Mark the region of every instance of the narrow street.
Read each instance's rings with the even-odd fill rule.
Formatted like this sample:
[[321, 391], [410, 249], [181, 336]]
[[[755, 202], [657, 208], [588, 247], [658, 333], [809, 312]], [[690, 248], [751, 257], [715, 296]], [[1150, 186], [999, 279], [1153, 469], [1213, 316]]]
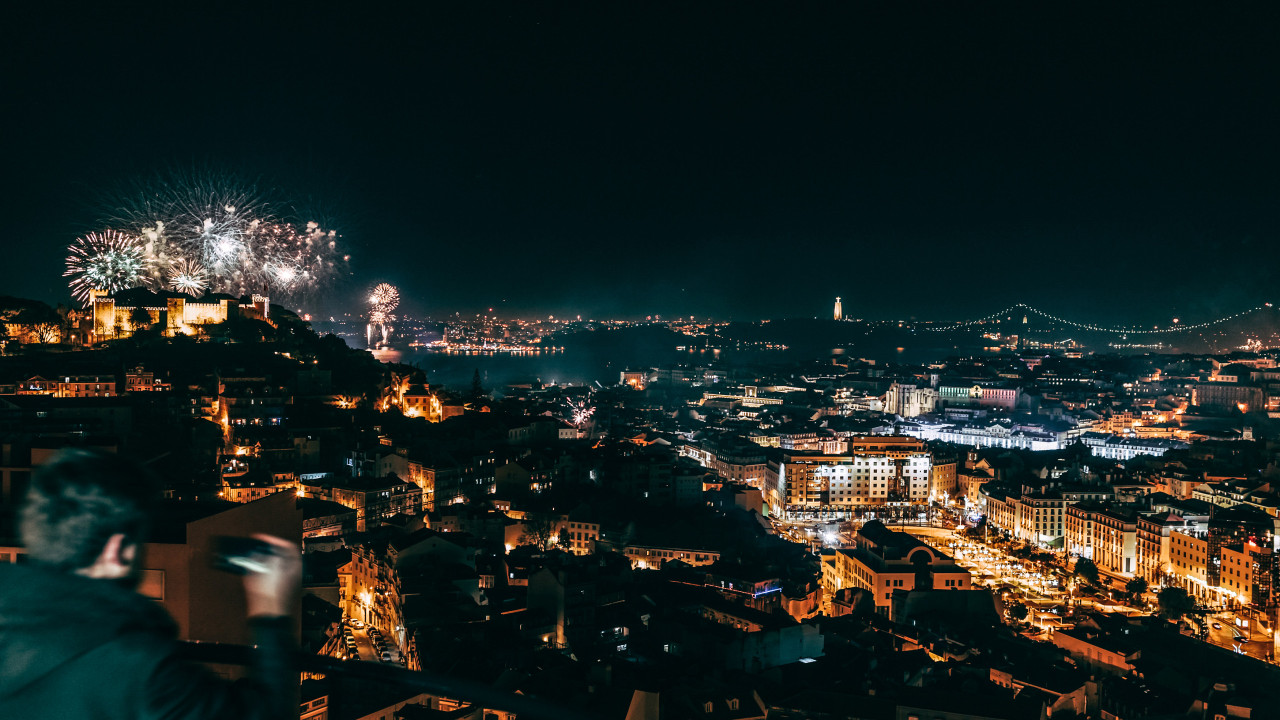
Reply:
[[359, 660], [378, 660], [378, 653], [367, 632], [367, 628], [351, 628], [356, 641]]

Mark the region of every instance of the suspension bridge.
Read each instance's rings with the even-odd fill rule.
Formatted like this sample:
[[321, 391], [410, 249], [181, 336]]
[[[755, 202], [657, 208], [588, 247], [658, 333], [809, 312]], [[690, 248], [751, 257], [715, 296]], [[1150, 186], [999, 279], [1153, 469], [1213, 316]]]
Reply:
[[1180, 333], [1209, 328], [1274, 308], [1271, 302], [1244, 310], [1212, 320], [1194, 323], [1182, 323], [1176, 319], [1167, 327], [1110, 326], [1098, 323], [1082, 322], [1061, 317], [1024, 303], [1018, 303], [998, 312], [980, 318], [952, 323], [918, 326], [918, 329], [934, 332], [945, 332], [980, 325], [1009, 321], [1019, 314], [1025, 316], [1034, 315], [1058, 324], [1083, 330], [1121, 335], [1156, 335]]

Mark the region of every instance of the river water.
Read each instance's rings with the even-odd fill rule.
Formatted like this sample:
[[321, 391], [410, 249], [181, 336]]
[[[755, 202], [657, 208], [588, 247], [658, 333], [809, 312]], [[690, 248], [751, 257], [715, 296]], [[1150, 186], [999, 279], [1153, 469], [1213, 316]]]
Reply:
[[778, 371], [788, 368], [829, 366], [833, 357], [874, 359], [877, 363], [925, 363], [952, 355], [984, 352], [981, 347], [941, 344], [937, 336], [908, 338], [884, 337], [834, 345], [821, 336], [791, 338], [794, 344], [785, 350], [690, 348], [690, 338], [657, 328], [631, 328], [578, 333], [555, 338], [563, 347], [555, 350], [519, 354], [503, 353], [455, 353], [417, 349], [375, 351], [375, 356], [384, 361], [414, 365], [426, 373], [430, 384], [452, 387], [467, 387], [478, 370], [485, 388], [537, 381], [560, 384], [599, 383], [603, 385], [618, 384], [622, 370], [683, 365], [712, 366], [725, 369], [749, 367]]

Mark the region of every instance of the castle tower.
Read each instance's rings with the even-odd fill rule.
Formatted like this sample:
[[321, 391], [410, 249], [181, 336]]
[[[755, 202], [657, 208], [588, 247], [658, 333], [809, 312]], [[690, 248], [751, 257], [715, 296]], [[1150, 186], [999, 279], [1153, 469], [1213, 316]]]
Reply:
[[843, 319], [842, 306], [841, 302], [841, 298], [838, 296], [836, 299], [834, 307], [834, 320], [838, 321]]

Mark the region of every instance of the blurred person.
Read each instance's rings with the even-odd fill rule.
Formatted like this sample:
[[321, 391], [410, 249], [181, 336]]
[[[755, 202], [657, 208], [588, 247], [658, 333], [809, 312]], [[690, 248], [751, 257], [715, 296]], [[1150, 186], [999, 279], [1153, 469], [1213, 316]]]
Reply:
[[147, 535], [148, 518], [160, 498], [157, 485], [141, 467], [118, 456], [87, 450], [64, 450], [35, 472], [19, 516], [19, 530], [29, 561], [24, 564], [0, 564], [0, 718], [221, 719], [297, 718], [296, 692], [300, 678], [293, 664], [290, 609], [300, 587], [301, 559], [296, 545], [267, 535], [254, 536], [270, 546], [256, 571], [244, 576], [249, 625], [256, 645], [248, 678], [230, 683], [203, 666], [181, 658], [175, 621], [157, 603], [135, 592], [141, 573], [141, 555]]

